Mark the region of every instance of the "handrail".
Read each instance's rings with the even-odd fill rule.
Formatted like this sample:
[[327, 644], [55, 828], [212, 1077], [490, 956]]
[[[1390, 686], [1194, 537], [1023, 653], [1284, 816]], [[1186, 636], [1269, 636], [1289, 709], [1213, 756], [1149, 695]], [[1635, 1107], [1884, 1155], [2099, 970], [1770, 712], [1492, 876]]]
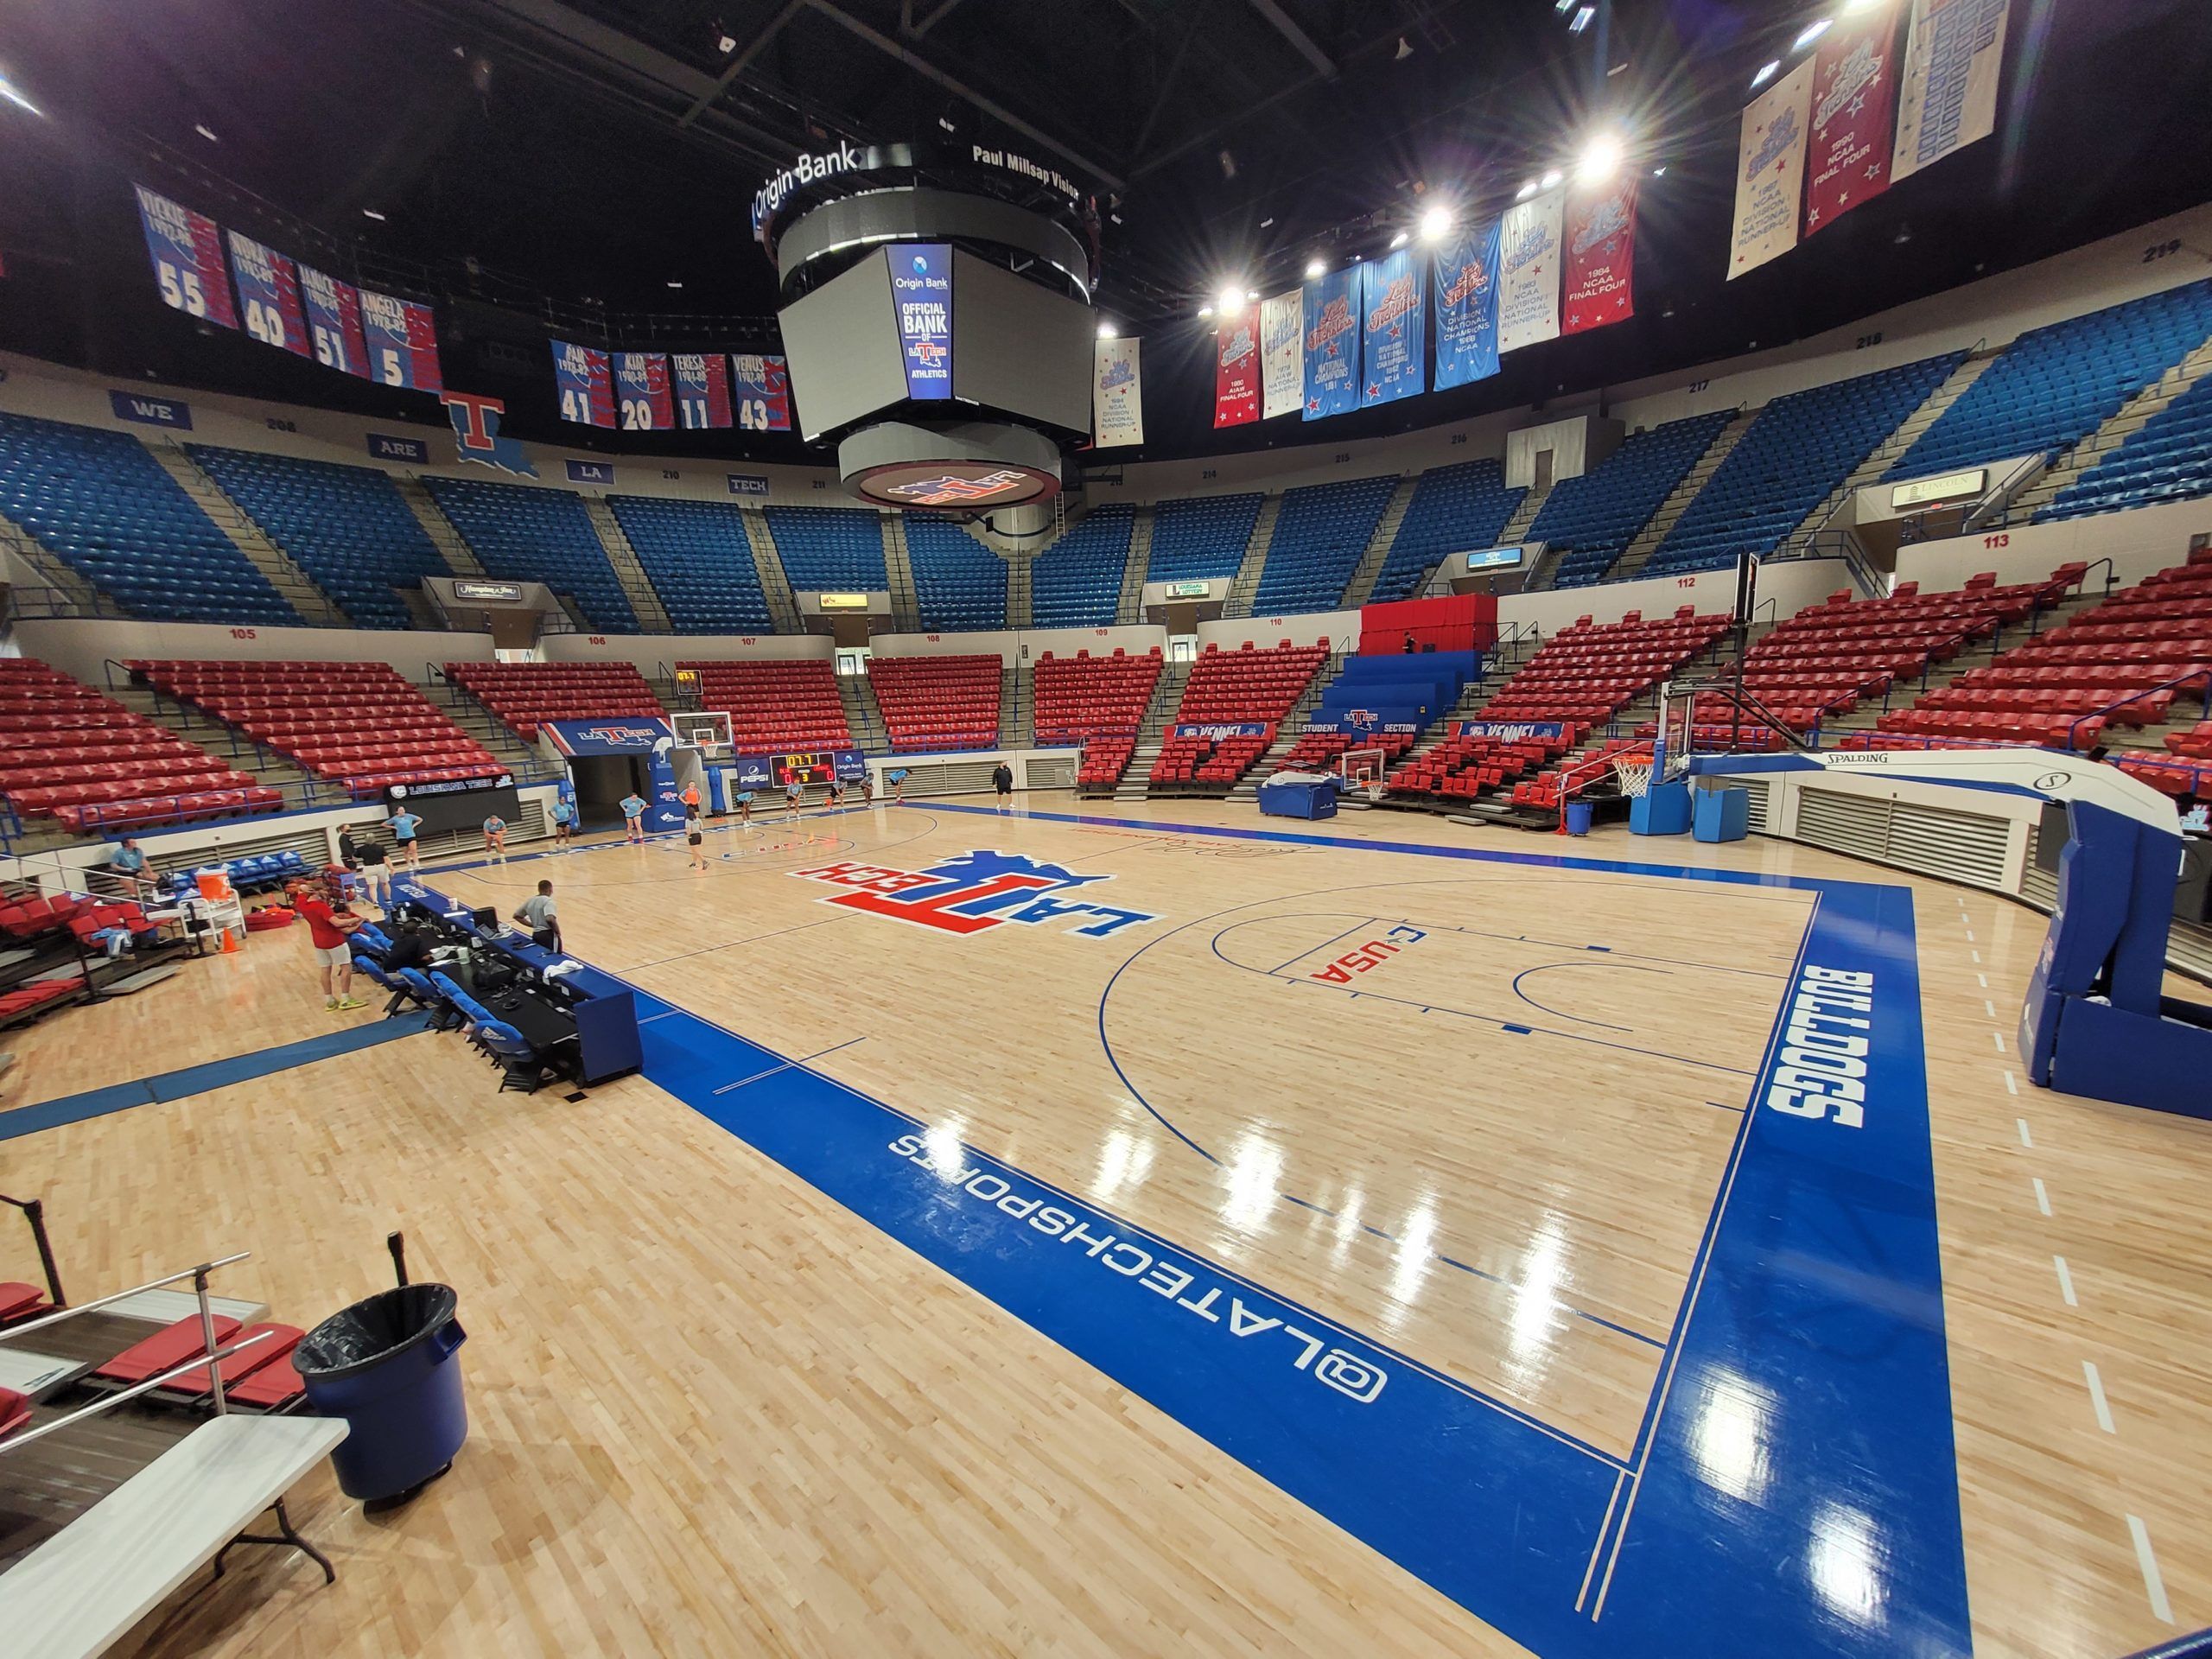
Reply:
[[243, 1251], [219, 1259], [183, 1269], [138, 1286], [65, 1309], [60, 1309], [39, 1319], [8, 1327], [7, 1335], [10, 1341], [63, 1321], [188, 1278], [195, 1278], [220, 1268], [251, 1258], [251, 1251]]
[[46, 1279], [50, 1301], [56, 1310], [66, 1309], [67, 1304], [60, 1286], [57, 1267], [45, 1226], [42, 1199], [20, 1200], [0, 1193], [0, 1202], [22, 1211], [32, 1230], [35, 1246]]
[[2199, 688], [2199, 695], [2204, 701], [2208, 717], [2212, 717], [2212, 668], [2197, 668], [2158, 685], [2139, 690], [2105, 706], [2076, 716], [2068, 725], [2065, 747], [2068, 752], [2077, 753], [2076, 734], [2083, 723], [2105, 717], [2115, 710], [2164, 691], [2176, 690], [2196, 682], [2205, 683]]
[[10, 1453], [50, 1433], [74, 1425], [162, 1386], [180, 1376], [206, 1365], [208, 1369], [216, 1414], [228, 1414], [223, 1380], [215, 1363], [276, 1336], [275, 1330], [262, 1330], [226, 1346], [216, 1344], [194, 1354], [169, 1370], [130, 1388], [107, 1395], [76, 1411], [27, 1431], [16, 1433], [0, 1443], [0, 1454]]

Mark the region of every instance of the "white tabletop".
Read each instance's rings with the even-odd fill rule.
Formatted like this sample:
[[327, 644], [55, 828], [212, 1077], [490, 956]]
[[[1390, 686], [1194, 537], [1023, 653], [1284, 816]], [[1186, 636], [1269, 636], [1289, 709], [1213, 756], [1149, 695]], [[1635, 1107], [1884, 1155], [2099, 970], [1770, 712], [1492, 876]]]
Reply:
[[[197, 1317], [199, 1300], [194, 1292], [164, 1289], [144, 1290], [110, 1304], [100, 1312], [149, 1321], [165, 1326], [182, 1319]], [[229, 1316], [244, 1325], [264, 1319], [270, 1310], [265, 1303], [239, 1299], [210, 1296], [209, 1306], [214, 1314]]]
[[92, 1369], [92, 1363], [0, 1345], [0, 1386], [36, 1399]]
[[264, 1417], [232, 1414], [203, 1425], [0, 1576], [0, 1626], [9, 1632], [8, 1652], [16, 1659], [83, 1659], [101, 1653], [226, 1545], [346, 1436], [343, 1421], [308, 1417]]

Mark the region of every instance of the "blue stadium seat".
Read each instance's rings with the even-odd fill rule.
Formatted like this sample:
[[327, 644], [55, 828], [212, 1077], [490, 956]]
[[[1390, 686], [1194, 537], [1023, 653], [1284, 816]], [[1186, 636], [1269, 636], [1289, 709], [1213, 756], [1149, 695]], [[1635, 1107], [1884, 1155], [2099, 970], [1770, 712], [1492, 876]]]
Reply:
[[1162, 499], [1156, 507], [1147, 575], [1147, 582], [1209, 579], [1234, 576], [1242, 561], [1263, 499], [1260, 493]]
[[537, 581], [574, 599], [590, 626], [610, 632], [636, 633], [639, 624], [580, 496], [568, 490], [426, 476], [425, 486], [491, 575], [512, 581]]
[[1290, 489], [1283, 497], [1253, 604], [1255, 615], [1335, 610], [1341, 604], [1345, 589], [1400, 480], [1393, 474]]
[[1007, 569], [1006, 561], [956, 522], [906, 516], [905, 532], [921, 627], [928, 631], [995, 630], [1006, 626]]
[[1567, 549], [1554, 573], [1553, 586], [1564, 588], [1603, 581], [1628, 546], [1708, 448], [1733, 414], [1721, 410], [1669, 423], [1631, 435], [1588, 473], [1558, 480], [1529, 528], [1529, 539], [1560, 544]]
[[677, 632], [770, 632], [770, 613], [738, 505], [720, 502], [610, 495], [609, 505]]
[[2031, 331], [2016, 339], [1888, 471], [1889, 478], [1909, 479], [2015, 456], [2064, 450], [2075, 445], [2212, 334], [2212, 280], [2209, 278]]
[[766, 521], [790, 586], [799, 592], [887, 590], [880, 516], [871, 510], [779, 507], [766, 508]]
[[2198, 381], [2034, 515], [2037, 523], [2212, 495], [2212, 378]]
[[1122, 503], [1096, 508], [1047, 547], [1032, 565], [1032, 625], [1038, 627], [1098, 626], [1114, 624], [1127, 566], [1134, 524], [1134, 508]]
[[1954, 353], [1775, 398], [1759, 414], [1671, 529], [1639, 575], [1682, 574], [1728, 566], [1745, 550], [1764, 557], [1791, 533], [1955, 370], [1964, 353]]
[[410, 613], [392, 589], [419, 590], [422, 577], [453, 575], [388, 474], [378, 469], [197, 444], [187, 446], [194, 461], [359, 626], [405, 628], [412, 626]]
[[0, 512], [130, 613], [152, 619], [227, 624], [297, 625], [302, 619], [137, 439], [126, 434], [0, 412]]
[[1389, 602], [1413, 596], [1422, 578], [1451, 553], [1483, 550], [1493, 546], [1527, 493], [1525, 488], [1505, 486], [1499, 461], [1486, 460], [1431, 469], [1422, 474], [1370, 594], [1370, 602]]

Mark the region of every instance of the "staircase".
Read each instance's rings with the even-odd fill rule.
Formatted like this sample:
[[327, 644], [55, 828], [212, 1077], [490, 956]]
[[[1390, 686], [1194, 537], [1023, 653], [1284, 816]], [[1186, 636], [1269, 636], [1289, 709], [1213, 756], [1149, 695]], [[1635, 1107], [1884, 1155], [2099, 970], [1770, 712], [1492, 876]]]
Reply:
[[1114, 620], [1119, 625], [1130, 625], [1141, 621], [1142, 589], [1147, 578], [1155, 509], [1148, 504], [1135, 508], [1129, 550]]
[[1027, 748], [1033, 746], [1033, 677], [1026, 658], [1002, 658], [999, 747], [1003, 749]]
[[306, 575], [173, 439], [141, 438], [146, 448], [301, 617], [311, 625], [351, 626], [351, 620], [324, 591]]
[[1433, 723], [1428, 732], [1402, 757], [1389, 769], [1394, 771], [1408, 765], [1440, 747], [1450, 734], [1452, 722], [1476, 718], [1479, 711], [1526, 663], [1527, 656], [1534, 654], [1533, 647], [1524, 654], [1516, 654], [1511, 661], [1506, 660], [1505, 648], [1484, 659], [1484, 673], [1465, 686], [1459, 698]]
[[8, 518], [0, 516], [0, 548], [13, 553], [48, 586], [60, 594], [78, 613], [89, 616], [105, 613], [111, 615], [129, 614], [120, 605], [105, 598], [79, 573]]
[[1340, 674], [1346, 654], [1332, 651], [1279, 724], [1277, 735], [1266, 752], [1229, 791], [1225, 799], [1256, 803], [1258, 789], [1262, 781], [1273, 775], [1304, 733], [1305, 724], [1323, 694]]
[[2007, 522], [2024, 522], [2103, 459], [2212, 370], [2212, 340], [2202, 344], [2055, 462], [2007, 507]]
[[1527, 539], [1530, 529], [1555, 484], [1539, 491], [1532, 487], [1527, 490], [1522, 501], [1499, 532], [1498, 546], [1519, 545]]
[[1381, 516], [1368, 544], [1348, 583], [1342, 601], [1344, 609], [1357, 609], [1368, 601], [1420, 481], [1418, 474], [1401, 478]]
[[1227, 618], [1249, 617], [1253, 613], [1252, 607], [1283, 499], [1280, 493], [1265, 496], [1242, 560], [1226, 598], [1223, 615]]
[[902, 516], [896, 513], [879, 514], [893, 617], [893, 632], [920, 632], [918, 607]]
[[207, 714], [188, 713], [175, 701], [159, 697], [150, 687], [124, 682], [104, 689], [111, 699], [208, 753], [219, 762], [252, 777], [258, 785], [292, 791], [287, 804], [298, 804], [301, 790], [311, 780], [308, 772], [240, 735], [234, 743], [230, 729]]
[[1757, 417], [1758, 409], [1743, 408], [1718, 432], [1707, 450], [1667, 496], [1649, 522], [1630, 542], [1605, 579], [1609, 581], [1624, 580], [1639, 572], [1691, 502], [1705, 486]]
[[541, 767], [546, 764], [543, 754], [532, 744], [526, 744], [463, 688], [445, 679], [442, 674], [428, 674], [421, 688], [428, 699], [469, 738], [480, 744], [504, 765], [518, 769]]
[[586, 510], [642, 632], [654, 633], [673, 633], [673, 626], [610, 505], [603, 497], [585, 496]]
[[770, 613], [773, 632], [784, 634], [798, 634], [807, 632], [763, 512], [741, 506], [739, 514]]
[[1147, 796], [1150, 769], [1164, 746], [1164, 733], [1176, 709], [1194, 665], [1187, 661], [1165, 664], [1141, 720], [1133, 757], [1117, 785], [1113, 798], [1117, 801], [1145, 799]]
[[1871, 455], [1849, 474], [1778, 547], [1775, 557], [1809, 556], [1815, 537], [1857, 490], [1872, 486], [1964, 391], [1971, 386], [1999, 353], [1994, 349], [1982, 355], [1968, 357], [1928, 397]]
[[487, 573], [418, 477], [410, 474], [394, 476], [393, 482], [454, 575], [467, 577], [482, 577]]
[[857, 746], [865, 753], [880, 755], [890, 753], [889, 739], [870, 683], [865, 675], [837, 675], [837, 684], [848, 727]]

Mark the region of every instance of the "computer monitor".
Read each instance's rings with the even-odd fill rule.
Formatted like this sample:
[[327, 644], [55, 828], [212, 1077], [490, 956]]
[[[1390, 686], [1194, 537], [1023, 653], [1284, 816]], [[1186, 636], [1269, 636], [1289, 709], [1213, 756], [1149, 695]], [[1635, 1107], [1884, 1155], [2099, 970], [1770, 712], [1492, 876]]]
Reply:
[[496, 906], [484, 906], [474, 909], [470, 914], [471, 922], [478, 930], [486, 932], [496, 932], [499, 926], [499, 917]]

